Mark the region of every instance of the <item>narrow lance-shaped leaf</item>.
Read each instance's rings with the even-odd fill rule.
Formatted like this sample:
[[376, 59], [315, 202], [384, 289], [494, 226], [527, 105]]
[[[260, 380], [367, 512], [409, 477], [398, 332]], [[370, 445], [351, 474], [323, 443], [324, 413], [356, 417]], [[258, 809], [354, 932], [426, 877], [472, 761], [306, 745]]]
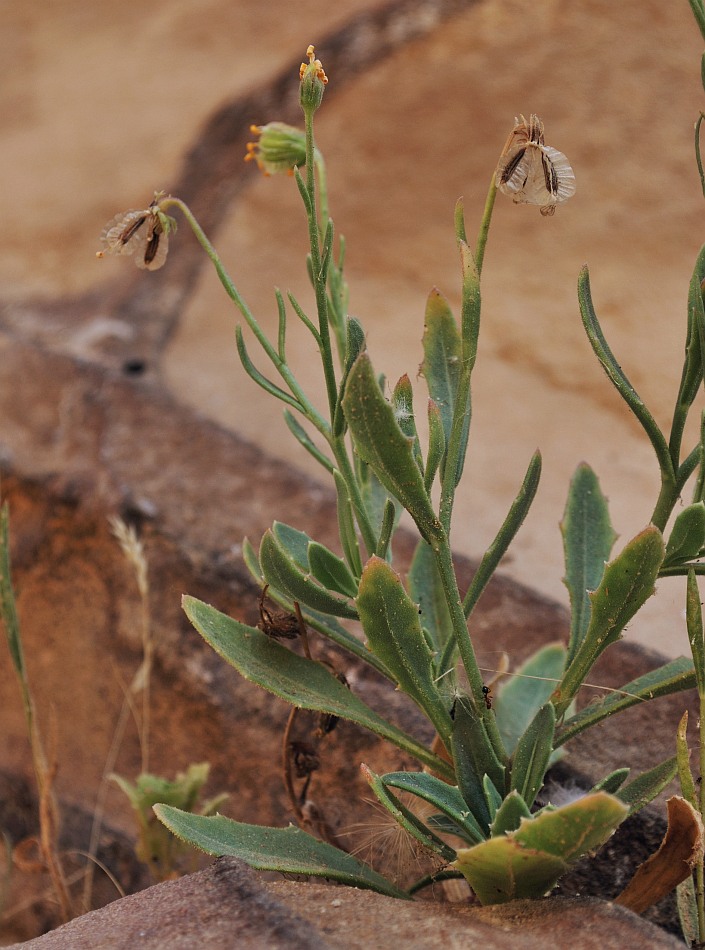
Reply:
[[467, 805], [457, 786], [449, 784], [425, 772], [406, 772], [385, 773], [381, 778], [385, 785], [411, 793], [427, 802], [450, 819], [472, 843], [484, 840], [486, 836], [468, 809]]
[[643, 703], [661, 696], [667, 696], [695, 687], [695, 673], [692, 660], [682, 655], [655, 670], [649, 672], [596, 700], [565, 721], [562, 727], [557, 731], [554, 745], [560, 746], [580, 733], [613, 715], [639, 703]]
[[[429, 394], [438, 408], [444, 433], [446, 446], [450, 437], [460, 374], [461, 342], [460, 332], [446, 298], [434, 287], [427, 300], [423, 339], [424, 359], [421, 366], [421, 371], [426, 379]], [[467, 442], [467, 430], [463, 436]]]
[[527, 516], [539, 485], [542, 463], [540, 452], [536, 451], [533, 455], [519, 491], [511, 506], [509, 511], [494, 539], [483, 555], [463, 601], [463, 607], [466, 618], [470, 616], [493, 574]]
[[341, 617], [352, 619], [357, 619], [357, 612], [349, 601], [330, 592], [315, 581], [310, 573], [303, 571], [298, 563], [277, 541], [272, 531], [266, 531], [260, 546], [259, 559], [262, 570], [268, 583], [294, 600], [315, 610]]
[[413, 837], [424, 847], [442, 856], [445, 861], [455, 860], [456, 852], [434, 833], [408, 808], [386, 786], [382, 778], [374, 773], [366, 766], [362, 764], [361, 769], [372, 790], [381, 804], [385, 807], [403, 829]]
[[412, 516], [424, 538], [430, 541], [438, 532], [439, 525], [430, 500], [424, 488], [423, 478], [415, 460], [412, 444], [399, 427], [392, 408], [381, 392], [367, 354], [363, 353], [355, 362], [349, 376], [343, 403], [346, 418], [360, 457], [370, 465], [383, 485], [395, 496]]
[[542, 786], [553, 748], [553, 739], [556, 719], [553, 705], [549, 702], [540, 708], [524, 733], [519, 740], [512, 759], [511, 780], [511, 790], [517, 790], [528, 807], [532, 806], [538, 792]]
[[413, 391], [408, 374], [404, 374], [398, 381], [392, 393], [391, 402], [396, 420], [403, 433], [412, 442], [414, 459], [422, 472], [423, 466], [419, 441], [414, 415], [413, 404]]
[[183, 597], [183, 607], [192, 624], [217, 653], [238, 670], [242, 676], [295, 706], [334, 715], [360, 724], [408, 752], [440, 775], [451, 778], [453, 773], [449, 765], [416, 740], [378, 715], [321, 664], [298, 655], [280, 645], [258, 630], [233, 619], [202, 602], [190, 597]]
[[469, 698], [460, 696], [454, 704], [451, 747], [458, 786], [472, 813], [484, 831], [488, 829], [491, 818], [485, 794], [484, 777], [488, 774], [493, 784], [503, 794], [505, 790], [505, 764], [497, 758], [482, 718], [482, 714], [475, 709]]
[[663, 476], [673, 478], [675, 474], [673, 464], [665, 438], [651, 414], [619, 365], [606, 340], [594, 309], [591, 294], [588, 268], [585, 265], [581, 271], [578, 283], [578, 297], [581, 314], [586, 332], [593, 349], [609, 378], [623, 399], [637, 418], [652, 444]]
[[344, 561], [320, 543], [312, 541], [309, 545], [308, 555], [311, 571], [315, 578], [329, 591], [334, 591], [348, 597], [354, 598], [357, 594], [357, 584]]
[[424, 476], [424, 483], [426, 491], [430, 494], [436, 475], [445, 453], [446, 443], [440, 411], [433, 399], [428, 400], [428, 419], [429, 433], [428, 450]]
[[663, 566], [668, 566], [698, 557], [705, 546], [705, 503], [699, 501], [686, 507], [676, 518], [666, 546], [666, 553]]
[[[419, 605], [421, 624], [428, 632], [435, 650], [438, 655], [452, 638], [452, 623], [435, 557], [429, 545], [422, 538], [417, 545], [408, 576], [409, 592], [413, 601]], [[447, 692], [452, 689], [454, 684], [452, 675], [439, 680], [439, 686]], [[435, 674], [440, 677], [448, 671], [439, 669], [434, 659]]]
[[562, 644], [549, 644], [532, 654], [499, 689], [493, 705], [499, 731], [508, 755], [512, 755], [520, 738], [529, 726], [538, 711], [548, 700], [560, 679], [565, 667], [566, 651]]
[[417, 606], [408, 596], [399, 577], [386, 561], [373, 555], [365, 566], [359, 586], [357, 606], [361, 622], [370, 648], [383, 662], [396, 678], [399, 685], [420, 707], [430, 719], [441, 737], [447, 741], [451, 730], [451, 719], [438, 688], [433, 680], [432, 654], [422, 631]]
[[195, 815], [164, 804], [159, 804], [153, 809], [161, 822], [179, 838], [211, 855], [237, 857], [255, 869], [321, 877], [351, 886], [368, 889], [397, 898], [408, 899], [408, 895], [359, 860], [291, 825], [286, 828], [274, 828], [237, 822], [224, 816], [207, 816]]
[[362, 563], [356, 531], [352, 505], [347, 486], [340, 472], [336, 468], [333, 473], [335, 482], [337, 497], [337, 511], [339, 535], [347, 563], [355, 577], [359, 578], [362, 571]]
[[652, 525], [645, 529], [629, 542], [618, 556], [606, 566], [601, 582], [597, 590], [590, 595], [591, 605], [591, 615], [589, 627], [575, 657], [568, 667], [560, 685], [554, 694], [557, 718], [563, 715], [596, 660], [607, 647], [619, 639], [625, 626], [655, 591], [655, 584], [665, 551], [663, 539], [660, 531]]
[[597, 477], [588, 465], [581, 464], [572, 479], [561, 527], [563, 538], [566, 570], [564, 580], [570, 596], [571, 612], [571, 624], [568, 653], [568, 663], [572, 660], [586, 634], [590, 620], [591, 609], [589, 593], [598, 587], [616, 537], [611, 525], [606, 499], [602, 493]]
[[705, 697], [705, 644], [703, 624], [702, 609], [698, 584], [695, 572], [691, 569], [688, 574], [686, 600], [686, 622], [689, 641], [692, 655], [697, 688], [701, 697]]

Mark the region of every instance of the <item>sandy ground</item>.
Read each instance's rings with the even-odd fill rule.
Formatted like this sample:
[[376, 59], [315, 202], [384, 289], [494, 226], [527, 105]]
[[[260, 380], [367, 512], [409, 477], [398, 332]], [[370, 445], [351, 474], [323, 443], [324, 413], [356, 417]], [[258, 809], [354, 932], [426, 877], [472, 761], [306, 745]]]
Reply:
[[[485, 264], [483, 326], [474, 390], [474, 425], [466, 482], [458, 502], [454, 539], [458, 550], [478, 556], [501, 523], [536, 446], [544, 453], [544, 475], [537, 502], [504, 567], [511, 575], [564, 601], [559, 524], [571, 473], [582, 459], [592, 463], [611, 502], [614, 525], [623, 542], [648, 522], [659, 482], [652, 450], [595, 362], [580, 325], [574, 285], [583, 262], [590, 265], [595, 303], [613, 350], [660, 424], [667, 427], [680, 374], [688, 280], [703, 237], [703, 201], [693, 155], [693, 123], [704, 100], [698, 72], [702, 45], [686, 0], [666, 6], [656, 0], [587, 0], [569, 5], [556, 0], [484, 0], [338, 87], [333, 73], [318, 121], [318, 142], [328, 161], [333, 217], [347, 240], [352, 312], [363, 319], [376, 368], [393, 380], [404, 371], [416, 377], [426, 294], [436, 284], [457, 307], [460, 283], [452, 229], [453, 202], [464, 194], [470, 234], [479, 220], [490, 176], [515, 114], [536, 112], [545, 120], [547, 141], [568, 155], [577, 175], [577, 194], [548, 219], [499, 195]], [[137, 206], [157, 187], [168, 188], [205, 120], [216, 106], [264, 82], [289, 63], [294, 79], [307, 43], [316, 42], [325, 66], [326, 50], [318, 38], [372, 2], [231, 3], [220, 0], [159, 0], [149, 5], [65, 0], [58, 4], [6, 3], [0, 12], [0, 50], [9, 77], [0, 90], [0, 174], [4, 187], [0, 255], [4, 301], [79, 295], [115, 280], [124, 262], [94, 260], [102, 224], [121, 208]], [[163, 381], [181, 398], [287, 460], [310, 465], [289, 439], [277, 406], [256, 404], [254, 387], [237, 366], [232, 312], [213, 274], [205, 269], [160, 365]], [[304, 222], [295, 186], [290, 179], [262, 179], [252, 167], [252, 185], [232, 209], [215, 243], [263, 326], [273, 328], [275, 284], [310, 302], [302, 261]], [[682, 622], [683, 583], [667, 580], [629, 635], [673, 655], [688, 649]], [[323, 393], [310, 340], [296, 327], [291, 330], [292, 361], [315, 395]], [[297, 524], [284, 505], [271, 515]]]

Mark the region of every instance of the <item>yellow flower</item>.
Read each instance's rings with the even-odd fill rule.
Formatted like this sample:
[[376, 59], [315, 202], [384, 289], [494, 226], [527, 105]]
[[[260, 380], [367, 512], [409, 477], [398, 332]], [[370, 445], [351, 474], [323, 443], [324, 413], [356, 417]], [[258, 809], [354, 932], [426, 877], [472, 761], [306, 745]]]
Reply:
[[266, 175], [284, 173], [293, 174], [294, 167], [304, 167], [306, 159], [306, 140], [304, 131], [280, 122], [271, 122], [264, 126], [251, 125], [250, 131], [259, 136], [258, 141], [248, 143], [245, 161], [255, 161], [262, 172]]
[[310, 45], [307, 50], [308, 61], [301, 64], [299, 76], [301, 81], [300, 100], [304, 112], [313, 112], [320, 106], [324, 90], [328, 80], [320, 60], [315, 58], [314, 46]]

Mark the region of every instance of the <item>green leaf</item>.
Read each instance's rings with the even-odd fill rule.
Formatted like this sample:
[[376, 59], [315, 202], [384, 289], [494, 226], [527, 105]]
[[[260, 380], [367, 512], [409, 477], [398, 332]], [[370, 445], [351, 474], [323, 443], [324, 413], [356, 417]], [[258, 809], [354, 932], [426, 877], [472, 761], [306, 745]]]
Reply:
[[696, 683], [700, 696], [705, 695], [705, 643], [703, 626], [702, 607], [697, 580], [695, 573], [692, 569], [688, 572], [686, 602], [686, 624], [693, 661]]
[[247, 374], [263, 389], [271, 395], [292, 407], [300, 411], [302, 407], [297, 400], [284, 390], [264, 376], [253, 364], [246, 347], [240, 326], [236, 326], [236, 343], [241, 362]]
[[638, 420], [652, 444], [658, 460], [662, 476], [676, 480], [673, 464], [665, 438], [651, 414], [626, 376], [607, 343], [593, 306], [588, 269], [586, 265], [581, 271], [578, 283], [578, 300], [585, 330], [593, 349], [610, 380]]
[[423, 483], [423, 479], [415, 460], [412, 444], [400, 428], [394, 416], [394, 411], [381, 392], [368, 356], [364, 352], [356, 361], [350, 372], [343, 402], [344, 411], [359, 457], [370, 465], [381, 482], [412, 516], [423, 537], [430, 541], [438, 531], [439, 525]]
[[349, 373], [356, 359], [366, 349], [366, 343], [364, 330], [359, 320], [353, 317], [347, 317], [345, 331], [346, 335], [344, 372], [340, 383], [337, 402], [334, 415], [333, 436], [340, 437], [346, 432], [346, 422], [342, 406], [342, 402]]
[[[423, 340], [424, 358], [420, 370], [426, 379], [429, 394], [436, 405], [440, 414], [446, 446], [450, 437], [460, 374], [461, 338], [459, 330], [447, 301], [435, 287], [428, 296], [426, 308]], [[466, 429], [463, 437], [466, 443], [468, 434]]]
[[283, 523], [275, 521], [271, 529], [278, 545], [294, 563], [304, 571], [309, 571], [308, 552], [308, 547], [312, 540], [306, 533]]
[[266, 580], [273, 587], [303, 605], [322, 612], [350, 619], [357, 619], [357, 612], [347, 599], [336, 596], [318, 584], [307, 570], [303, 570], [299, 562], [280, 544], [272, 531], [267, 531], [262, 539], [259, 554], [259, 561]]
[[631, 770], [627, 766], [619, 769], [615, 770], [593, 786], [591, 792], [603, 791], [609, 794], [615, 794], [626, 780]]
[[698, 799], [694, 777], [690, 765], [690, 752], [687, 735], [688, 711], [686, 710], [680, 720], [676, 736], [676, 750], [677, 772], [683, 797], [694, 809], [698, 810]]
[[497, 810], [491, 826], [491, 836], [496, 837], [517, 830], [520, 826], [522, 819], [528, 819], [531, 815], [530, 809], [517, 790], [512, 790]]
[[568, 661], [572, 660], [584, 638], [589, 625], [591, 610], [589, 593], [598, 587], [613, 545], [617, 536], [612, 528], [606, 499], [601, 491], [598, 479], [591, 468], [583, 463], [578, 468], [572, 479], [561, 527], [563, 538], [566, 570], [564, 581], [569, 593], [571, 606], [571, 625], [568, 653]]
[[705, 544], [705, 503], [700, 501], [685, 508], [676, 518], [666, 548], [666, 552], [663, 566], [668, 566], [698, 557]]
[[538, 792], [542, 786], [553, 748], [553, 740], [556, 719], [553, 705], [549, 701], [539, 709], [528, 727], [518, 742], [512, 759], [511, 782], [510, 788], [519, 792], [527, 806], [532, 806]]
[[576, 714], [567, 719], [557, 732], [554, 744], [560, 746], [584, 730], [629, 707], [658, 697], [693, 688], [695, 684], [695, 673], [692, 661], [685, 657], [679, 657], [609, 693], [585, 707]]
[[529, 726], [538, 711], [548, 700], [559, 682], [565, 666], [566, 649], [560, 644], [549, 644], [531, 655], [499, 689], [493, 705], [500, 734], [508, 755], [512, 755], [520, 738]]
[[434, 480], [445, 453], [446, 443], [440, 411], [434, 400], [428, 399], [428, 425], [429, 429], [427, 458], [424, 476], [424, 484], [426, 491], [430, 494]]
[[434, 770], [438, 774], [452, 779], [453, 773], [448, 764], [410, 736], [382, 718], [358, 698], [323, 665], [296, 654], [272, 640], [260, 631], [229, 617], [211, 606], [186, 595], [183, 599], [183, 607], [192, 624], [217, 653], [238, 670], [243, 677], [296, 706], [337, 716], [360, 724], [406, 751]]
[[396, 421], [404, 435], [411, 441], [413, 448], [413, 454], [417, 464], [422, 471], [423, 467], [419, 440], [414, 416], [413, 403], [413, 392], [410, 380], [406, 373], [398, 381], [392, 393], [391, 403]]
[[494, 539], [483, 555], [463, 601], [463, 607], [466, 618], [470, 616], [480, 597], [527, 515], [537, 491], [541, 474], [542, 460], [538, 450], [532, 457], [521, 487], [508, 513]]
[[677, 760], [674, 756], [641, 775], [636, 779], [624, 786], [616, 793], [616, 797], [629, 806], [629, 814], [632, 815], [648, 804], [668, 786], [675, 776], [677, 771]]
[[482, 717], [468, 697], [459, 696], [454, 705], [451, 745], [458, 787], [470, 810], [484, 831], [488, 831], [491, 818], [486, 799], [483, 781], [485, 775], [489, 775], [491, 781], [498, 790], [505, 791], [505, 765], [497, 759]]
[[[412, 600], [419, 605], [421, 622], [430, 637], [434, 649], [439, 655], [452, 637], [452, 623], [435, 557], [429, 545], [422, 538], [417, 545], [408, 575], [409, 592]], [[454, 677], [450, 676], [439, 679], [439, 687], [448, 694], [454, 686]], [[434, 666], [437, 677], [441, 677], [447, 672]]]
[[310, 569], [316, 579], [327, 589], [344, 595], [353, 598], [357, 595], [357, 584], [344, 561], [338, 557], [326, 547], [313, 541], [309, 544], [308, 555]]
[[618, 641], [626, 625], [655, 591], [655, 583], [665, 552], [663, 538], [656, 526], [650, 525], [629, 542], [618, 556], [606, 566], [599, 587], [590, 595], [591, 613], [588, 629], [554, 696], [557, 717], [562, 716], [595, 662], [608, 646]]
[[339, 535], [348, 565], [356, 578], [360, 577], [362, 570], [362, 564], [356, 531], [352, 505], [347, 486], [340, 472], [336, 468], [333, 473], [335, 482], [337, 497], [337, 508]]
[[451, 719], [440, 693], [432, 678], [432, 654], [422, 631], [417, 606], [408, 596], [399, 577], [386, 561], [374, 556], [365, 565], [359, 587], [357, 607], [370, 650], [381, 659], [397, 680], [399, 687], [415, 701], [431, 720], [442, 739], [448, 740], [451, 729]]
[[502, 802], [502, 796], [487, 774], [483, 776], [483, 788], [490, 816], [491, 821], [494, 821], [497, 812]]
[[306, 451], [322, 465], [326, 470], [332, 474], [334, 470], [333, 463], [318, 447], [290, 410], [286, 409], [284, 412], [284, 419], [287, 426], [293, 435]]
[[535, 817], [523, 820], [516, 831], [490, 839], [469, 849], [459, 849], [455, 865], [463, 874], [482, 904], [502, 903], [510, 900], [541, 897], [552, 888], [571, 862], [604, 843], [627, 815], [629, 809], [614, 797], [600, 792], [582, 798], [577, 801], [553, 810], [544, 810]]
[[470, 812], [466, 803], [457, 786], [446, 783], [426, 772], [396, 772], [386, 774], [381, 777], [384, 784], [413, 794], [429, 803], [449, 818], [458, 828], [461, 834], [474, 844], [484, 840], [486, 836]]
[[291, 825], [286, 828], [275, 828], [242, 823], [222, 816], [197, 816], [166, 805], [156, 805], [154, 810], [160, 820], [179, 838], [211, 855], [238, 857], [255, 869], [320, 877], [402, 899], [408, 899], [408, 895], [354, 857], [324, 842]]

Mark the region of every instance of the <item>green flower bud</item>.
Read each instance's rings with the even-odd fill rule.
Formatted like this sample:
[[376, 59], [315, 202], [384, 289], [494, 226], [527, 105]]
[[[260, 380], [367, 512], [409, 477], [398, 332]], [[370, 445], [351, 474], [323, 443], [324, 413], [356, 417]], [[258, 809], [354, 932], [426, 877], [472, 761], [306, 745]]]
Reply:
[[302, 63], [300, 69], [300, 78], [301, 82], [300, 97], [301, 105], [305, 113], [314, 112], [319, 108], [328, 79], [321, 63], [315, 56], [314, 46], [310, 45], [307, 50], [308, 63]]
[[258, 141], [248, 143], [245, 161], [255, 161], [262, 172], [266, 175], [271, 175], [285, 172], [292, 176], [294, 167], [304, 167], [306, 159], [306, 139], [304, 131], [280, 122], [271, 122], [264, 126], [251, 125], [250, 130], [259, 137]]

